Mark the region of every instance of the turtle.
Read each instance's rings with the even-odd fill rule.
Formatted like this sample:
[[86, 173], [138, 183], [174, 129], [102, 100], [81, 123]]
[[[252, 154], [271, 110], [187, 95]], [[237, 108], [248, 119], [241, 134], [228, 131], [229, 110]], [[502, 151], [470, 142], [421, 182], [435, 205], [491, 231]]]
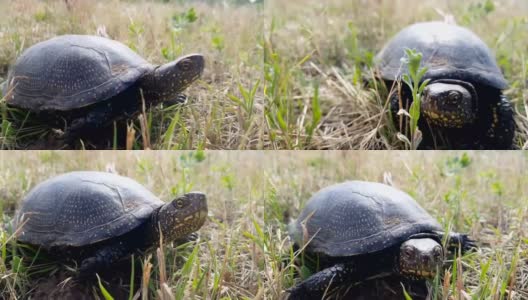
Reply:
[[184, 194], [167, 203], [163, 202], [151, 192], [133, 179], [108, 172], [86, 171], [75, 171], [56, 176], [39, 183], [24, 198], [14, 220], [14, 227], [17, 231], [17, 243], [35, 245], [57, 257], [71, 257], [80, 262], [79, 277], [85, 278], [96, 272], [107, 269], [115, 263], [135, 253], [140, 253], [159, 246], [162, 238], [164, 243], [175, 241], [183, 242], [196, 238], [193, 234], [205, 223], [208, 211], [205, 193], [193, 192]]
[[502, 92], [508, 84], [497, 64], [492, 52], [478, 36], [467, 28], [441, 22], [424, 22], [411, 25], [403, 29], [392, 38], [375, 57], [375, 64], [378, 74], [389, 89], [393, 89], [389, 100], [393, 119], [397, 128], [402, 127], [403, 123], [398, 114], [401, 108], [408, 109], [412, 101], [411, 92], [403, 82], [400, 89], [398, 82], [403, 74], [408, 74], [408, 65], [401, 62], [405, 57], [405, 49], [413, 49], [422, 54], [420, 67], [426, 67], [422, 82], [429, 80], [421, 96], [419, 126], [424, 136], [419, 148], [426, 149], [512, 149], [515, 127], [512, 105]]
[[205, 61], [202, 54], [189, 54], [169, 63], [154, 66], [121, 42], [103, 37], [88, 35], [62, 35], [38, 43], [25, 50], [8, 73], [8, 77], [4, 87], [5, 100], [8, 106], [33, 114], [35, 118], [64, 132], [64, 139], [69, 141], [88, 132], [107, 127], [115, 121], [133, 118], [143, 109], [143, 100], [147, 108], [164, 102], [171, 104], [180, 103], [187, 98], [181, 93], [203, 73]]
[[[320, 261], [321, 270], [288, 290], [290, 299], [321, 299], [331, 291], [344, 285], [363, 282], [369, 279], [391, 275], [407, 280], [422, 282], [429, 278], [433, 278], [440, 270], [448, 252], [460, 249], [462, 253], [476, 247], [475, 242], [465, 234], [454, 232], [445, 232], [439, 223], [411, 198], [408, 194], [393, 187], [381, 183], [361, 181], [347, 181], [321, 189], [311, 197], [297, 219], [288, 224], [288, 231], [296, 249], [302, 249], [305, 255]], [[447, 248], [442, 246], [445, 239]]]

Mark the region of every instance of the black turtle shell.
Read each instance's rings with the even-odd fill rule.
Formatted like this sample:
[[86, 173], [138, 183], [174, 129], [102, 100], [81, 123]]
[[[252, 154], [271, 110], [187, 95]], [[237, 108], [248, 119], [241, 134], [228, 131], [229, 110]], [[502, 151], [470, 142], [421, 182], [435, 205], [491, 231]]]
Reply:
[[407, 194], [392, 187], [380, 183], [357, 181], [350, 181], [324, 188], [312, 196], [298, 218], [289, 225], [289, 232], [296, 244], [303, 245], [310, 240], [306, 248], [307, 251], [338, 257], [352, 256], [380, 251], [408, 239], [412, 235], [420, 233], [429, 233], [442, 230], [441, 226], [421, 207]]
[[34, 187], [24, 199], [15, 219], [15, 229], [21, 227], [17, 240], [21, 242], [41, 246], [45, 248], [73, 246], [78, 247], [117, 237], [132, 230], [149, 219], [153, 211], [165, 203], [144, 187], [132, 179], [110, 173], [102, 172], [82, 171], [68, 173], [54, 177], [43, 182]]
[[36, 44], [24, 51], [9, 73], [6, 100], [9, 105], [26, 109], [37, 112], [42, 111], [67, 111], [87, 106], [110, 98], [120, 93], [131, 86], [145, 73], [155, 68], [125, 45], [119, 42], [102, 37], [86, 35], [63, 35]]
[[496, 63], [494, 56], [485, 43], [475, 34], [466, 28], [439, 22], [415, 23], [405, 28], [389, 41], [376, 57], [375, 60], [383, 79], [390, 80], [396, 80], [400, 75], [408, 72], [406, 65], [402, 65], [401, 59], [404, 55], [406, 48], [417, 50], [423, 54], [421, 65], [428, 68], [424, 78], [437, 79], [447, 78], [463, 80], [483, 84], [498, 89], [503, 89], [507, 88], [507, 83]]

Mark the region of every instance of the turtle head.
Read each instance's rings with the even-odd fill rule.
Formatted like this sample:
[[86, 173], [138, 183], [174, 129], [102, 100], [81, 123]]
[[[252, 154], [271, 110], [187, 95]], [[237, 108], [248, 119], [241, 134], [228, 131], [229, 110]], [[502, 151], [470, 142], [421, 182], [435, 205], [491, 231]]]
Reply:
[[181, 99], [185, 99], [180, 95], [188, 86], [199, 78], [203, 73], [205, 62], [204, 56], [200, 54], [193, 54], [184, 56], [175, 61], [156, 67], [152, 71], [146, 74], [140, 84], [145, 100], [149, 104], [154, 104], [169, 101], [176, 103]]
[[436, 275], [437, 271], [442, 267], [444, 260], [444, 252], [442, 246], [435, 240], [431, 238], [412, 238], [401, 244], [399, 251], [399, 258], [398, 267], [400, 275], [407, 278], [419, 280], [423, 279], [432, 278]]
[[[202, 227], [206, 219], [208, 211], [206, 198], [205, 194], [197, 192], [191, 192], [183, 195], [162, 206], [159, 211], [156, 219], [163, 236], [163, 241], [171, 241], [177, 239], [183, 238]], [[159, 240], [159, 237], [155, 237]]]
[[475, 121], [477, 112], [477, 96], [475, 88], [469, 83], [456, 80], [444, 80], [440, 81], [436, 81], [426, 86], [424, 90], [421, 105], [421, 110], [430, 124], [435, 126], [447, 128], [461, 128]]

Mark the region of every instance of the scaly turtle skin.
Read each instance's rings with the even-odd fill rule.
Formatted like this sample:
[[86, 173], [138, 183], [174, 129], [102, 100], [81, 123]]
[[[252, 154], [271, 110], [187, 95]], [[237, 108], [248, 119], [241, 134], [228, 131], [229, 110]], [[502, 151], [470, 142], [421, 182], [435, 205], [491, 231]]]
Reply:
[[446, 237], [451, 250], [461, 248], [463, 252], [476, 246], [466, 235], [453, 232], [444, 233], [441, 226], [407, 194], [389, 186], [372, 182], [350, 181], [325, 188], [315, 194], [308, 202], [298, 218], [289, 225], [289, 233], [297, 248], [305, 247], [305, 255], [318, 257], [321, 265], [321, 270], [291, 289], [289, 299], [320, 299], [341, 285], [364, 281], [370, 278], [393, 274], [397, 274], [405, 278], [420, 280], [434, 277], [443, 264], [446, 255], [440, 242]]
[[72, 254], [81, 260], [80, 276], [83, 277], [108, 267], [117, 261], [139, 251], [143, 251], [159, 245], [160, 237], [160, 228], [165, 243], [177, 240], [184, 241], [204, 224], [207, 214], [206, 195], [196, 192], [185, 194], [168, 203], [162, 201], [141, 185], [132, 179], [109, 173], [99, 172], [83, 171], [67, 173], [47, 180], [34, 187], [24, 199], [16, 216], [14, 225], [19, 231], [17, 242], [36, 245], [56, 255]]
[[[396, 85], [395, 81], [408, 72], [407, 65], [401, 63], [405, 48], [413, 49], [423, 54], [421, 67], [426, 67], [427, 71], [422, 80], [431, 80], [423, 93], [419, 126], [424, 134], [424, 140], [420, 146], [425, 149], [436, 148], [471, 149], [512, 149], [514, 130], [513, 110], [510, 103], [501, 93], [508, 85], [497, 64], [491, 51], [481, 39], [468, 29], [439, 22], [416, 23], [405, 28], [389, 41], [376, 57], [376, 63], [380, 74], [389, 89]], [[408, 109], [413, 99], [408, 88], [403, 82], [401, 88], [395, 89], [391, 97], [391, 109], [398, 128], [408, 126], [396, 114], [401, 108]]]
[[143, 92], [146, 107], [164, 102], [176, 103], [185, 99], [180, 92], [201, 76], [204, 68], [204, 57], [199, 54], [186, 55], [175, 61], [159, 66], [152, 65], [122, 43], [102, 37], [86, 35], [63, 35], [38, 43], [24, 51], [10, 71], [4, 92], [6, 101], [9, 106], [31, 112], [50, 125], [65, 130], [68, 136], [75, 137], [85, 132], [90, 132], [98, 128], [103, 128], [120, 119], [132, 118], [140, 112], [142, 105], [140, 88]]

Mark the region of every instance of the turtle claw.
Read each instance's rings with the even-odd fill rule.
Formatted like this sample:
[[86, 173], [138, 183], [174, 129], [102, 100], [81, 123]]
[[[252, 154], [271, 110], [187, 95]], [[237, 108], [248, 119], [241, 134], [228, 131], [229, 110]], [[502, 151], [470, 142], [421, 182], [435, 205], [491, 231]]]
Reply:
[[296, 286], [285, 290], [288, 295], [286, 299], [289, 300], [293, 300], [310, 299], [314, 299], [313, 295], [311, 295], [304, 289], [302, 285], [298, 285]]
[[197, 232], [194, 232], [190, 234], [185, 238], [182, 240], [189, 242], [194, 242], [198, 240], [200, 236], [199, 235]]
[[75, 144], [76, 140], [80, 135], [82, 131], [82, 129], [85, 125], [86, 123], [81, 119], [75, 119], [69, 125], [66, 129], [65, 131], [61, 130], [58, 132], [58, 139], [64, 143], [66, 145], [72, 146]]
[[199, 234], [195, 232], [192, 233], [182, 238], [174, 240], [174, 244], [179, 245], [185, 244], [187, 243], [196, 242], [199, 238]]
[[450, 233], [450, 240], [448, 246], [449, 250], [454, 252], [461, 248], [462, 252], [463, 253], [473, 251], [477, 249], [478, 249], [478, 247], [475, 240], [471, 239], [467, 234], [454, 233]]
[[184, 94], [177, 94], [174, 99], [164, 101], [164, 102], [167, 106], [171, 106], [181, 104], [186, 104], [188, 100], [188, 97]]
[[82, 279], [86, 278], [95, 273], [97, 264], [98, 264], [98, 261], [96, 257], [91, 257], [83, 260], [79, 269], [79, 273], [78, 277]]
[[464, 234], [461, 234], [460, 237], [460, 241], [459, 241], [462, 247], [462, 251], [465, 252], [473, 251], [478, 249], [478, 247], [475, 240], [471, 239], [468, 235]]

